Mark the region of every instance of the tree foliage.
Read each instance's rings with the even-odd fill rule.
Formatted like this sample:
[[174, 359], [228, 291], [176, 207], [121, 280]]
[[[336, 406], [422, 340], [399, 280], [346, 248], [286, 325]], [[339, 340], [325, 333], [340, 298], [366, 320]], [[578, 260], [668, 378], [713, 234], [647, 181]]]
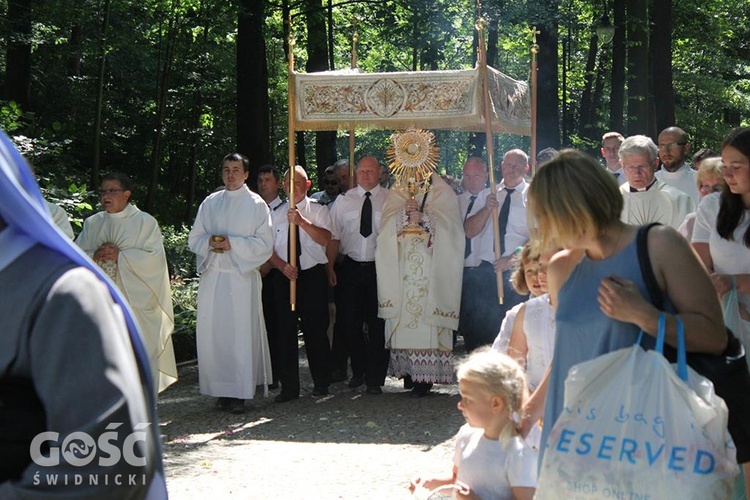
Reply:
[[[68, 196], [75, 200], [78, 218], [86, 215], [86, 203], [94, 209], [96, 200], [90, 196], [92, 159], [98, 151], [102, 171], [114, 170], [129, 173], [137, 183], [136, 201], [144, 205], [150, 188], [151, 210], [163, 224], [191, 223], [198, 201], [219, 184], [218, 166], [223, 155], [253, 142], [252, 134], [260, 134], [255, 163], [288, 164], [286, 33], [295, 36], [295, 68], [305, 71], [312, 53], [317, 61], [308, 69], [350, 67], [353, 30], [359, 32], [358, 67], [368, 72], [472, 68], [476, 58], [475, 24], [478, 6], [471, 0], [235, 0], [122, 0], [111, 3], [110, 22], [104, 45], [99, 45], [106, 0], [0, 0], [5, 16], [0, 27], [6, 50], [0, 52], [3, 82], [0, 98], [0, 124], [29, 156], [46, 187], [60, 200]], [[730, 127], [748, 123], [750, 99], [750, 4], [745, 0], [700, 1], [690, 0], [671, 1], [671, 47], [672, 89], [650, 79], [636, 87], [634, 60], [618, 63], [654, 36], [653, 12], [645, 12], [645, 39], [635, 40], [626, 36], [633, 12], [627, 12], [611, 44], [603, 44], [594, 33], [603, 16], [615, 22], [614, 14], [624, 5], [653, 5], [641, 0], [485, 0], [480, 11], [491, 20], [497, 69], [522, 81], [529, 78], [531, 26], [540, 28], [540, 147], [572, 145], [595, 151], [599, 137], [623, 116], [626, 123], [642, 123], [653, 134], [657, 107], [663, 99], [673, 99], [676, 122], [691, 134], [694, 147], [717, 146]], [[239, 142], [238, 106], [247, 91], [238, 86], [239, 62], [257, 62], [260, 47], [265, 51], [267, 78], [257, 105], [247, 113], [268, 115]], [[303, 161], [312, 170], [322, 170], [333, 157], [348, 157], [347, 131], [336, 132], [332, 152], [317, 151], [331, 148], [330, 139], [304, 133]], [[471, 134], [441, 131], [437, 133], [442, 169], [456, 175], [471, 148]], [[240, 7], [262, 5], [262, 37], [255, 37], [248, 49], [237, 50]], [[390, 131], [357, 131], [356, 156], [372, 154], [382, 159]], [[100, 54], [104, 54], [100, 145], [94, 146]], [[529, 148], [529, 138], [503, 135], [495, 138], [498, 155], [512, 147]], [[30, 35], [19, 21], [19, 7], [29, 6]], [[20, 47], [31, 55], [28, 62], [11, 54]], [[646, 107], [626, 105], [645, 98]], [[291, 24], [285, 27], [284, 12], [290, 13]], [[26, 70], [30, 78], [17, 80]]]

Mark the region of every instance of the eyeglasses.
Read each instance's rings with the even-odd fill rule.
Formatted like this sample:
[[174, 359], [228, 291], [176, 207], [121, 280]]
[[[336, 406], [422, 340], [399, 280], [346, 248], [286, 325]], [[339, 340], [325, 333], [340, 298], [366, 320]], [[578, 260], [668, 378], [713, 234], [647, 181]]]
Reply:
[[644, 172], [648, 171], [652, 168], [651, 167], [647, 165], [643, 165], [639, 166], [625, 166], [624, 169], [627, 172], [633, 173], [638, 172]]
[[658, 150], [660, 151], [664, 151], [669, 150], [674, 151], [678, 150], [683, 146], [687, 144], [686, 142], [680, 142], [678, 143], [672, 143], [660, 145], [658, 145]]
[[700, 186], [699, 190], [701, 193], [708, 194], [716, 192], [721, 192], [722, 190], [723, 185], [721, 184], [715, 184], [717, 185], [709, 186]]
[[119, 192], [123, 192], [125, 190], [123, 189], [103, 189], [98, 191], [99, 196], [112, 195]]

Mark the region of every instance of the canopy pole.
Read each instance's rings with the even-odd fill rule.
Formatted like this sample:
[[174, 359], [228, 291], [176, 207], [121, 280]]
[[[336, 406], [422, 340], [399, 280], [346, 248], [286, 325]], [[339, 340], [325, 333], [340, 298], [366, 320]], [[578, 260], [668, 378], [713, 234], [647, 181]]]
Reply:
[[539, 51], [539, 46], [537, 43], [537, 35], [540, 34], [535, 25], [531, 31], [533, 38], [533, 42], [530, 49], [532, 59], [531, 62], [531, 73], [530, 77], [531, 93], [531, 129], [530, 150], [532, 170], [532, 177], [536, 174], [537, 164], [536, 156], [537, 142], [537, 55]]
[[[496, 196], [497, 190], [494, 172], [494, 144], [492, 132], [491, 107], [491, 95], [489, 85], [484, 33], [486, 21], [481, 15], [481, 1], [478, 1], [478, 11], [480, 15], [476, 25], [478, 32], [478, 45], [480, 68], [482, 78], [484, 109], [484, 121], [488, 171], [489, 171], [490, 195]], [[498, 208], [494, 208], [492, 212], [492, 221], [494, 244], [495, 260], [499, 261], [502, 256], [500, 237], [499, 218]], [[502, 271], [498, 271], [497, 266], [495, 269], [497, 285], [498, 303], [502, 305], [504, 300], [504, 293]]]
[[[296, 126], [295, 117], [295, 109], [294, 105], [296, 98], [294, 75], [294, 56], [293, 52], [295, 43], [294, 39], [290, 34], [288, 42], [289, 51], [288, 58], [288, 154], [289, 158], [288, 163], [289, 167], [288, 171], [289, 193], [289, 206], [292, 210], [296, 208], [294, 186], [294, 180], [296, 160], [295, 137]], [[290, 266], [298, 267], [297, 258], [297, 233], [298, 229], [297, 225], [290, 223], [288, 242], [289, 253], [288, 257]], [[291, 311], [296, 311], [296, 278], [290, 281], [290, 305]]]
[[[349, 129], [349, 184], [348, 189], [354, 189], [355, 167], [355, 126], [351, 126]], [[357, 46], [359, 41], [358, 26], [358, 18], [354, 15], [352, 18], [353, 33], [352, 38], [351, 64], [351, 69], [356, 69], [358, 66], [358, 59]]]

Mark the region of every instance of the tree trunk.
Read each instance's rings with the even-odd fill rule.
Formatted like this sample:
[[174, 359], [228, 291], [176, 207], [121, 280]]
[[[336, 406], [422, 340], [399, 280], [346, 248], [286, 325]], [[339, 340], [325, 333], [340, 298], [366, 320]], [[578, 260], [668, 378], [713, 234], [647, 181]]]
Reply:
[[614, 21], [615, 31], [612, 46], [612, 62], [611, 85], [609, 116], [609, 124], [610, 130], [617, 131], [625, 133], [624, 120], [625, 70], [626, 46], [626, 36], [625, 25], [626, 21], [625, 10], [625, 0], [614, 0]]
[[190, 155], [188, 163], [188, 177], [186, 199], [186, 209], [182, 220], [187, 224], [191, 224], [195, 217], [194, 210], [196, 191], [198, 149], [200, 146], [200, 117], [202, 106], [202, 94], [200, 89], [195, 89], [193, 96], [193, 109], [191, 115], [191, 122], [190, 126], [191, 134], [191, 142]]
[[270, 114], [268, 92], [268, 76], [265, 39], [264, 35], [265, 13], [265, 0], [240, 0], [238, 8], [237, 65], [237, 151], [247, 156], [250, 162], [249, 186], [257, 186], [257, 169], [264, 164], [272, 164], [274, 160], [272, 155], [270, 133]]
[[[325, 12], [321, 0], [306, 0], [307, 44], [307, 58], [306, 68], [307, 73], [329, 70], [328, 48], [326, 32], [326, 21]], [[326, 131], [315, 133], [316, 140], [315, 149], [317, 179], [323, 178], [324, 170], [336, 161], [336, 152], [335, 148], [336, 132]]]
[[8, 101], [15, 101], [23, 111], [30, 111], [31, 59], [32, 17], [31, 11], [33, 0], [8, 0], [8, 4], [6, 18], [8, 26], [6, 52], [6, 69], [4, 85], [4, 99]]
[[91, 188], [99, 186], [100, 164], [100, 147], [102, 114], [104, 87], [104, 82], [106, 55], [106, 40], [109, 23], [111, 7], [111, 0], [105, 0], [104, 11], [104, 15], [100, 32], [99, 43], [99, 62], [97, 86], [96, 93], [95, 116], [92, 146], [92, 161], [90, 183]]
[[672, 0], [663, 0], [652, 3], [653, 23], [651, 35], [650, 53], [651, 57], [652, 91], [655, 108], [656, 129], [652, 131], [654, 136], [660, 131], [667, 127], [675, 125], [675, 108], [672, 73]]
[[649, 102], [648, 90], [649, 86], [649, 40], [647, 0], [627, 0], [626, 6], [628, 22], [627, 27], [628, 42], [627, 46], [628, 74], [628, 119], [627, 135], [644, 134], [649, 134], [648, 118]]
[[537, 25], [541, 33], [538, 37], [538, 42], [540, 49], [538, 56], [538, 79], [537, 120], [537, 151], [550, 147], [560, 149], [559, 109], [558, 88], [558, 47], [559, 43], [558, 32], [558, 0], [535, 0], [539, 10], [546, 13], [546, 18], [537, 19]]
[[175, 15], [170, 13], [169, 23], [167, 31], [167, 40], [166, 49], [158, 80], [157, 108], [155, 117], [154, 132], [154, 140], [152, 150], [149, 180], [146, 203], [146, 212], [153, 212], [158, 188], [159, 175], [162, 158], [162, 139], [166, 106], [168, 95], [169, 83], [174, 57], [174, 48], [176, 36], [176, 23]]
[[581, 100], [579, 119], [579, 136], [593, 139], [595, 135], [594, 131], [598, 129], [598, 120], [596, 119], [594, 111], [598, 102], [593, 96], [593, 89], [596, 70], [596, 65], [598, 49], [598, 38], [592, 29], [592, 34], [589, 40], [589, 47], [584, 77], [584, 87]]

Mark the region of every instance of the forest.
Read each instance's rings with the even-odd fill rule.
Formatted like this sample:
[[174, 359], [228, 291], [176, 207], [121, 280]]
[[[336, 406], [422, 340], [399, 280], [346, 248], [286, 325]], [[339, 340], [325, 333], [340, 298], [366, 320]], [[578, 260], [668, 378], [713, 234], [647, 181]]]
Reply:
[[[730, 128], [750, 124], [750, 2], [743, 0], [513, 0], [427, 0], [0, 0], [4, 12], [0, 29], [5, 50], [0, 51], [0, 125], [34, 167], [45, 196], [67, 209], [77, 233], [84, 218], [98, 210], [96, 192], [102, 172], [117, 171], [131, 175], [137, 187], [132, 199], [161, 223], [170, 270], [175, 311], [175, 345], [179, 360], [193, 357], [196, 289], [194, 258], [186, 249], [187, 233], [201, 200], [220, 184], [220, 161], [226, 153], [238, 151], [251, 158], [251, 187], [257, 167], [271, 163], [283, 170], [291, 163], [288, 151], [288, 50], [292, 46], [295, 72], [314, 72], [358, 67], [364, 73], [470, 69], [476, 65], [478, 42], [475, 26], [481, 17], [485, 27], [488, 64], [516, 80], [530, 81], [532, 29], [538, 30], [538, 149], [576, 146], [598, 157], [599, 137], [608, 130], [657, 136], [659, 130], [676, 123], [690, 134], [693, 150], [717, 146]], [[296, 164], [304, 165], [316, 183], [327, 166], [348, 155], [349, 131], [296, 133]], [[442, 173], [458, 176], [468, 154], [484, 155], [484, 134], [436, 130]], [[384, 161], [390, 130], [356, 130], [355, 157], [374, 155]], [[514, 146], [529, 150], [529, 137], [498, 133], [494, 137], [495, 159]]]
[[[471, 0], [35, 0], [4, 0], [2, 71], [0, 124], [33, 164], [47, 196], [61, 203], [78, 222], [96, 208], [93, 192], [103, 171], [123, 171], [136, 180], [135, 200], [164, 225], [190, 224], [200, 201], [220, 183], [219, 164], [226, 152], [239, 151], [249, 156], [254, 169], [263, 164], [288, 166], [287, 99], [287, 51], [292, 38], [296, 71], [311, 72], [351, 67], [355, 36], [358, 68], [366, 72], [462, 69], [474, 67], [477, 57], [476, 19], [486, 18], [488, 62], [516, 80], [529, 80], [533, 26], [538, 30], [538, 148], [574, 146], [596, 154], [601, 133], [611, 130], [655, 136], [662, 127], [677, 124], [689, 132], [694, 149], [716, 146], [730, 128], [747, 123], [750, 115], [750, 3], [745, 0], [487, 0], [480, 5]], [[334, 160], [348, 156], [348, 131], [298, 133], [295, 162], [309, 168], [314, 179]], [[440, 167], [455, 176], [467, 154], [483, 154], [483, 134], [438, 131], [436, 137], [442, 153]], [[356, 156], [371, 154], [383, 158], [390, 131], [357, 130]], [[495, 137], [496, 153], [515, 147], [529, 148], [529, 138], [502, 134]]]

